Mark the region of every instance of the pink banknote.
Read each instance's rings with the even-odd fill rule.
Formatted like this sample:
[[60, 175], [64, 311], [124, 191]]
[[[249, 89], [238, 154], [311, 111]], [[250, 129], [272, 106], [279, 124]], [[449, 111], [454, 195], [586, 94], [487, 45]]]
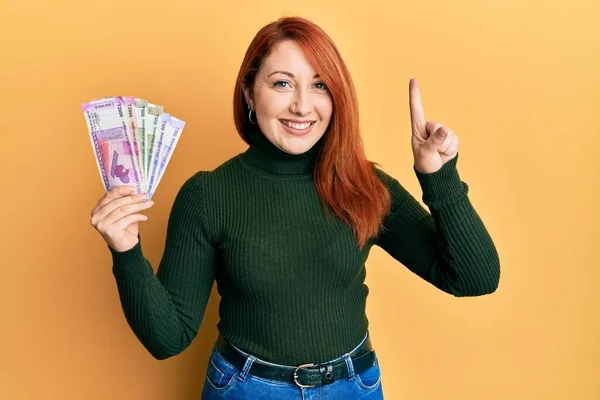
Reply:
[[131, 126], [128, 122], [126, 104], [122, 97], [105, 98], [82, 104], [92, 146], [95, 153], [97, 166], [105, 189], [109, 190], [116, 186], [125, 185], [135, 185], [138, 193], [142, 193], [142, 178], [139, 172], [139, 161], [136, 156], [130, 130]]

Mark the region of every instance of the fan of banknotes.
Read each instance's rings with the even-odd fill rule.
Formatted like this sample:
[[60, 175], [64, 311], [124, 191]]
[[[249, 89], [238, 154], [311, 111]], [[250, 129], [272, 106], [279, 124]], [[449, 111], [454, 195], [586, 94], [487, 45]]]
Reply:
[[143, 99], [132, 97], [106, 97], [81, 104], [87, 124], [91, 142], [102, 181], [107, 191], [119, 185], [134, 185], [139, 193], [147, 193], [151, 199], [161, 180], [185, 125], [185, 122], [165, 112], [163, 106], [153, 104]]

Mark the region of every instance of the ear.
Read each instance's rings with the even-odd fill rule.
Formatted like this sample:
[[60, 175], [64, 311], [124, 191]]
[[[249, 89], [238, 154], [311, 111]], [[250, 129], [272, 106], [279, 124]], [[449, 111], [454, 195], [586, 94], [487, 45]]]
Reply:
[[247, 103], [251, 108], [253, 110], [255, 110], [253, 102], [252, 90], [245, 85], [243, 85], [243, 91], [245, 99]]

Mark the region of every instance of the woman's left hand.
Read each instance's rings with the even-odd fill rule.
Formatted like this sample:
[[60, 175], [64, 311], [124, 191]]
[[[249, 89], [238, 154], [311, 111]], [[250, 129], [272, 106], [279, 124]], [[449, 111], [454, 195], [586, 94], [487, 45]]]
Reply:
[[443, 165], [457, 156], [459, 147], [459, 140], [452, 130], [438, 122], [430, 121], [426, 121], [421, 101], [417, 79], [413, 78], [409, 84], [409, 99], [412, 133], [412, 147], [414, 158], [414, 165], [416, 170], [423, 173], [432, 173], [438, 171]]

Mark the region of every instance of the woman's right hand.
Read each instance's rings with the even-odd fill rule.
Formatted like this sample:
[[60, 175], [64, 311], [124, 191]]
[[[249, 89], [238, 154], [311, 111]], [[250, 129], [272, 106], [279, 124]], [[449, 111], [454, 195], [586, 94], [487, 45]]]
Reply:
[[121, 185], [113, 188], [104, 194], [92, 211], [90, 223], [99, 232], [110, 247], [118, 252], [122, 252], [132, 249], [138, 242], [138, 223], [141, 221], [146, 221], [148, 217], [138, 212], [149, 208], [155, 203], [152, 201], [147, 201], [148, 197], [147, 194], [135, 194], [136, 188], [130, 185]]

